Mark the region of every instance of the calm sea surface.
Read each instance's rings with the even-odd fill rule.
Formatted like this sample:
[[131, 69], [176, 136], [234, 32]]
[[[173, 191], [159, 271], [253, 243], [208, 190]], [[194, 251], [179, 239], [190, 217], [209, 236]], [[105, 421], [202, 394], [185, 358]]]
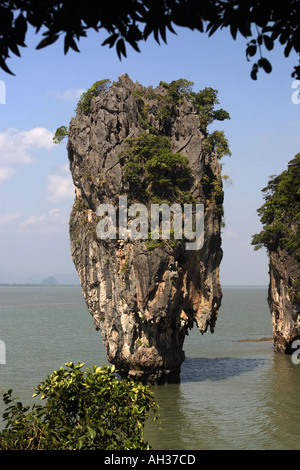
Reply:
[[[145, 437], [154, 449], [161, 450], [262, 449], [300, 449], [300, 365], [293, 364], [291, 358], [274, 353], [271, 341], [258, 341], [272, 336], [271, 319], [267, 304], [267, 289], [252, 287], [223, 287], [223, 300], [215, 333], [202, 335], [196, 329], [192, 330], [185, 343], [186, 360], [182, 366], [181, 383], [153, 387], [160, 409], [162, 431], [150, 419], [146, 426]], [[87, 366], [108, 364], [100, 334], [94, 330], [92, 318], [87, 309], [79, 287], [9, 287], [0, 287], [0, 339], [6, 345], [6, 364], [0, 364], [0, 383], [7, 391], [10, 387], [24, 404], [32, 404], [33, 389], [50, 373], [67, 362], [84, 362]], [[4, 407], [0, 399], [0, 427]]]

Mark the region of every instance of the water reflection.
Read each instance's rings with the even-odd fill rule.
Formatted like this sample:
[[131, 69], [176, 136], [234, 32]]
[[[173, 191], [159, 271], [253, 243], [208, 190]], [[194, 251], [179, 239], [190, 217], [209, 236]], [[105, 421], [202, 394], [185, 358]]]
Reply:
[[298, 450], [300, 446], [300, 365], [293, 364], [290, 356], [275, 353], [273, 359], [271, 367], [266, 375], [266, 380], [268, 383], [268, 394], [265, 394], [265, 412], [269, 419], [270, 425], [266, 431], [269, 438], [269, 448], [291, 450]]
[[262, 357], [246, 358], [224, 357], [209, 358], [205, 357], [187, 359], [182, 369], [181, 383], [154, 387], [154, 392], [160, 408], [162, 424], [162, 431], [158, 431], [157, 426], [149, 421], [145, 435], [154, 449], [183, 450], [235, 449], [240, 450], [296, 450], [300, 448], [300, 365], [293, 364], [290, 356], [281, 355], [271, 352]]
[[208, 380], [217, 381], [242, 374], [242, 373], [249, 372], [262, 365], [265, 361], [265, 359], [259, 358], [238, 358], [234, 357], [214, 358], [196, 357], [194, 358], [187, 358], [182, 366], [181, 375], [181, 383]]
[[[257, 404], [258, 383], [261, 382], [260, 376], [268, 366], [269, 359], [264, 358], [217, 357], [188, 357], [182, 367], [181, 383], [153, 387], [155, 396], [160, 408], [162, 427], [161, 432], [150, 420], [147, 424], [145, 435], [154, 449], [174, 450], [223, 449], [246, 448], [251, 439], [255, 439], [260, 425], [259, 421], [263, 415], [260, 408]], [[251, 419], [255, 421], [255, 427], [249, 425]], [[255, 415], [259, 415], [258, 421]]]

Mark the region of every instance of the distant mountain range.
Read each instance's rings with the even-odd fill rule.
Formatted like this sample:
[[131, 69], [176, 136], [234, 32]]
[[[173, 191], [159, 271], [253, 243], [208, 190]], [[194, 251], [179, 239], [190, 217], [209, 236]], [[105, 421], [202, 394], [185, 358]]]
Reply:
[[79, 280], [77, 275], [72, 273], [70, 274], [55, 274], [48, 276], [36, 275], [32, 275], [25, 277], [19, 276], [11, 272], [4, 269], [0, 268], [0, 284], [30, 284], [53, 285], [80, 285]]

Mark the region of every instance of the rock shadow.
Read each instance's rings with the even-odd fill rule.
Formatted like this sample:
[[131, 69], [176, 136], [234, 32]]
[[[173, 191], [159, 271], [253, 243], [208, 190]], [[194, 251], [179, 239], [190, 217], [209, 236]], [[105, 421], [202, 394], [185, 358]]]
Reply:
[[250, 372], [266, 363], [266, 359], [256, 358], [239, 358], [231, 357], [209, 358], [202, 357], [196, 358], [187, 357], [182, 365], [180, 377], [180, 383], [189, 382], [203, 381], [205, 380], [220, 381], [230, 377], [238, 376], [244, 373]]

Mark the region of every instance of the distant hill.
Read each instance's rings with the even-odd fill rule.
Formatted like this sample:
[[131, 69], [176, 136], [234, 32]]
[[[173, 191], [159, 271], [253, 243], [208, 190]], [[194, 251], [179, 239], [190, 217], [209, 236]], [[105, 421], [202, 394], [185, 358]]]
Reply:
[[59, 285], [59, 283], [55, 277], [54, 276], [50, 276], [46, 278], [42, 280], [41, 280], [40, 284], [43, 285]]
[[76, 273], [66, 274], [52, 274], [48, 276], [36, 274], [34, 275], [30, 275], [25, 277], [19, 276], [14, 273], [4, 269], [0, 267], [0, 284], [30, 284], [53, 285], [79, 285], [79, 279]]

